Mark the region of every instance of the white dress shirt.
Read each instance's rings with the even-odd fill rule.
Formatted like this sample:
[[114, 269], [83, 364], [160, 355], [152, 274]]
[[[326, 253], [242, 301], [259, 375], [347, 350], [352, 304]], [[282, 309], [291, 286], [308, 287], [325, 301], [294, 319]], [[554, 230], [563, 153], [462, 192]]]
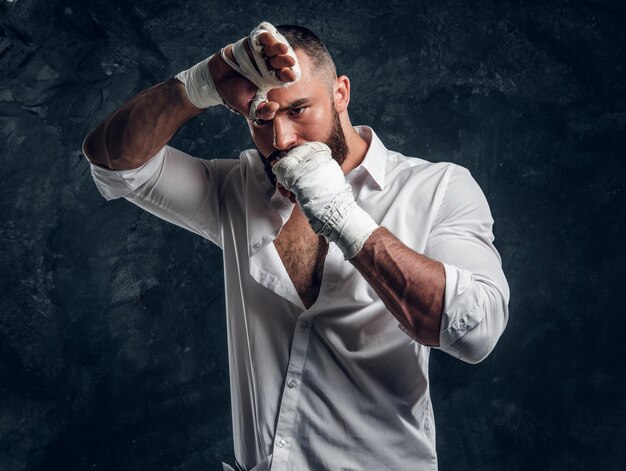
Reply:
[[[137, 170], [113, 171], [92, 165], [92, 176], [105, 199], [123, 197], [152, 213], [212, 241], [223, 249], [231, 396], [235, 457], [246, 470], [298, 471], [337, 470], [436, 470], [435, 427], [429, 392], [428, 367], [430, 349], [416, 342], [404, 332], [368, 283], [333, 243], [328, 249], [318, 300], [306, 310], [273, 244], [294, 206], [271, 186], [256, 150], [243, 151], [239, 159], [202, 160], [166, 146]], [[498, 253], [493, 245], [492, 216], [482, 191], [466, 169], [452, 163], [432, 163], [387, 150], [369, 127], [355, 128], [370, 145], [362, 164], [347, 175], [358, 205], [412, 249], [444, 264], [446, 280], [444, 311], [440, 335], [440, 349], [467, 362], [479, 362], [491, 351], [507, 323], [509, 293]]]

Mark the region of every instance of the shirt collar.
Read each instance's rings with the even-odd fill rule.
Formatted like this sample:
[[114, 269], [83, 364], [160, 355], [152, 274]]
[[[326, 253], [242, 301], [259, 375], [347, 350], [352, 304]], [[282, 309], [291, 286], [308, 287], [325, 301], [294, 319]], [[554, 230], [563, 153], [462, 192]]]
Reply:
[[388, 151], [373, 130], [367, 126], [355, 126], [354, 128], [361, 137], [369, 144], [368, 149], [363, 160], [360, 165], [351, 172], [355, 172], [362, 168], [366, 170], [379, 190], [383, 190], [385, 185], [386, 166]]

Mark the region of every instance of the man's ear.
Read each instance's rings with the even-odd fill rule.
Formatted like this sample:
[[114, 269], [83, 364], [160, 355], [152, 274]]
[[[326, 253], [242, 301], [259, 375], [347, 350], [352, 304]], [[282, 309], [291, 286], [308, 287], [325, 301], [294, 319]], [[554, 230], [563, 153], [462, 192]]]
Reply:
[[347, 109], [350, 99], [350, 82], [348, 77], [344, 75], [337, 77], [335, 82], [334, 91], [334, 106], [337, 113], [341, 113]]

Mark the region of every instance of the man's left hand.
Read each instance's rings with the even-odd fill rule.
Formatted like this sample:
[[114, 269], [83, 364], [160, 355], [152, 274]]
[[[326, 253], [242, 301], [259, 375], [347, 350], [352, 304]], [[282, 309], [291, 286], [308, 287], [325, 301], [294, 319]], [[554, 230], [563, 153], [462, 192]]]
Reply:
[[271, 168], [279, 183], [294, 194], [303, 213], [308, 219], [314, 232], [323, 236], [329, 242], [335, 242], [343, 252], [346, 260], [353, 258], [361, 249], [367, 238], [378, 226], [368, 214], [358, 206], [354, 198], [351, 187], [346, 181], [340, 166], [332, 157], [331, 152], [327, 145], [319, 142], [310, 142], [297, 147], [290, 151]]

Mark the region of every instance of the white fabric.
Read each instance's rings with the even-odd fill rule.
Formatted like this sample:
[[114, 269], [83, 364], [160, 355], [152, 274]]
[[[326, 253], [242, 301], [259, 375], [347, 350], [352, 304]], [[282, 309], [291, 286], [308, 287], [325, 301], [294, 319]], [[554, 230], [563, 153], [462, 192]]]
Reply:
[[184, 84], [187, 95], [192, 104], [196, 107], [202, 109], [218, 105], [224, 103], [214, 84], [213, 80], [209, 72], [208, 64], [213, 55], [188, 69], [177, 74], [175, 77]]
[[351, 187], [346, 181], [339, 165], [332, 157], [330, 148], [322, 142], [308, 142], [291, 150], [273, 166], [272, 170], [276, 176], [279, 183], [294, 194], [304, 214], [308, 219], [315, 233], [323, 235], [328, 242], [335, 242], [341, 250], [347, 261], [357, 255], [372, 232], [379, 227], [371, 217], [356, 204]]
[[[273, 190], [255, 150], [244, 151], [238, 160], [199, 160], [167, 146], [140, 169], [128, 171], [110, 171], [93, 167], [93, 177], [105, 198], [124, 197], [153, 213], [205, 237], [223, 248], [231, 395], [235, 458], [248, 471], [271, 456], [271, 471], [338, 469], [363, 470], [436, 470], [435, 427], [429, 392], [428, 367], [430, 349], [417, 343], [401, 331], [379, 297], [335, 245], [329, 245], [319, 299], [306, 310], [272, 242], [291, 213], [293, 204]], [[492, 243], [492, 217], [482, 192], [467, 170], [452, 163], [431, 163], [387, 150], [369, 127], [355, 128], [370, 144], [364, 162], [347, 176], [358, 205], [411, 248], [444, 263], [446, 279], [444, 313], [440, 335], [441, 349], [467, 362], [478, 362], [491, 351], [507, 323], [509, 293], [498, 253]]]
[[[254, 466], [255, 467], [247, 470], [248, 471], [271, 471], [272, 456], [270, 455], [261, 462]], [[233, 467], [226, 463], [222, 462], [222, 471], [237, 471], [241, 470], [241, 466]]]
[[[267, 64], [259, 37], [263, 33], [268, 32], [278, 41], [286, 45], [288, 49], [287, 54], [295, 60], [295, 65], [291, 67], [296, 76], [296, 81], [300, 78], [301, 73], [297, 58], [291, 46], [283, 35], [279, 33], [273, 25], [267, 22], [262, 22], [250, 33], [249, 37], [243, 38], [232, 45], [232, 50], [236, 63], [230, 60], [225, 53], [225, 47], [221, 51], [221, 57], [227, 64], [257, 86], [258, 90], [250, 105], [249, 115], [252, 120], [257, 119], [256, 110], [260, 104], [267, 101], [267, 94], [271, 89], [287, 87], [295, 82], [284, 82], [279, 79], [275, 70]], [[245, 48], [246, 42], [250, 47], [250, 51], [254, 60], [254, 64]]]

